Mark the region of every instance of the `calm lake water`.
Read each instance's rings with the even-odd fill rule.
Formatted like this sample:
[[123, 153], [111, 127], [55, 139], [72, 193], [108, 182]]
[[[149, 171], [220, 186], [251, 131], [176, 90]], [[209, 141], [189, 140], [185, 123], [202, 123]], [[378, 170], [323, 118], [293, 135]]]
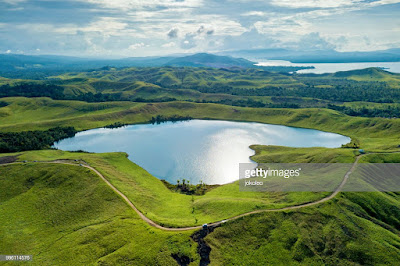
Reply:
[[395, 73], [400, 73], [400, 62], [372, 62], [350, 63], [292, 63], [288, 61], [278, 60], [268, 60], [257, 63], [257, 65], [264, 66], [314, 66], [314, 69], [306, 69], [297, 71], [297, 73], [314, 73], [318, 74], [327, 73], [332, 73], [340, 71], [346, 71], [359, 69], [363, 69], [371, 67], [378, 67], [385, 68], [385, 70]]
[[76, 150], [84, 150], [97, 153], [122, 151], [129, 153], [129, 159], [142, 167], [155, 176], [173, 183], [184, 178], [188, 180], [193, 184], [197, 184], [202, 181], [208, 184], [223, 184], [238, 180], [239, 164], [251, 162], [249, 158], [255, 152], [248, 147], [253, 144], [278, 145], [297, 147], [338, 147], [350, 141], [348, 137], [336, 134], [314, 130], [275, 125], [246, 122], [237, 122], [206, 120], [191, 120], [180, 122], [168, 122], [157, 125], [147, 124], [135, 125], [114, 129], [94, 129], [78, 133], [75, 137], [63, 140], [55, 144], [56, 148], [69, 151]]

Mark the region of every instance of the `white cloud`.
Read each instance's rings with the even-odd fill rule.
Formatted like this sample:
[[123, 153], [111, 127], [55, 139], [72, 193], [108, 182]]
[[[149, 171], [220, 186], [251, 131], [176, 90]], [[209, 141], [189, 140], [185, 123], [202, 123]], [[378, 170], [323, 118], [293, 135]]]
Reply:
[[290, 16], [286, 17], [273, 17], [265, 21], [259, 21], [253, 24], [259, 33], [269, 35], [275, 35], [282, 36], [286, 34], [291, 35], [289, 36], [295, 38], [299, 35], [307, 34], [312, 31], [312, 23], [311, 23], [304, 19], [300, 19], [293, 17]]
[[[55, 5], [50, 8], [33, 0], [28, 5], [20, 4], [26, 0], [0, 0], [0, 2], [7, 3], [5, 11], [24, 7], [27, 11], [36, 5], [35, 13], [27, 21], [25, 12], [4, 12], [4, 21], [14, 21], [9, 23], [0, 22], [0, 38], [3, 51], [13, 46], [12, 52], [16, 53], [18, 49], [35, 53], [65, 53], [109, 55], [113, 54], [124, 55], [140, 50], [140, 55], [153, 55], [161, 53], [209, 51], [216, 50], [299, 46], [299, 42], [303, 42], [307, 46], [331, 47], [334, 43], [338, 49], [351, 50], [393, 47], [399, 44], [400, 18], [397, 13], [399, 6], [374, 8], [379, 6], [400, 3], [400, 0], [304, 0], [300, 1], [290, 0], [241, 0], [212, 1], [198, 0], [71, 0], [71, 7], [77, 6], [77, 14], [63, 24], [57, 17], [71, 15], [70, 9]], [[79, 12], [86, 17], [81, 19]], [[35, 51], [38, 46], [41, 50]]]
[[297, 8], [338, 8], [355, 7], [358, 9], [362, 9], [377, 6], [383, 5], [400, 3], [400, 0], [377, 0], [373, 1], [357, 0], [304, 0], [300, 1], [286, 0], [272, 0], [271, 3], [273, 5], [283, 7], [296, 9]]
[[168, 42], [170, 43], [166, 43], [161, 46], [164, 48], [168, 48], [177, 46], [176, 45], [176, 43], [174, 42]]
[[137, 43], [133, 44], [128, 47], [129, 50], [135, 50], [146, 46], [142, 41], [141, 43]]
[[134, 29], [130, 28], [128, 23], [120, 21], [118, 19], [110, 17], [101, 17], [94, 21], [93, 21], [86, 25], [82, 26], [78, 26], [74, 24], [63, 24], [57, 26], [53, 24], [35, 23], [26, 23], [15, 25], [15, 28], [20, 29], [37, 32], [57, 33], [64, 34], [70, 34], [93, 33], [97, 33], [107, 37], [112, 36], [121, 36], [144, 37]]
[[3, 2], [4, 2], [11, 5], [17, 5], [21, 3], [28, 1], [26, 0], [3, 0]]
[[379, 1], [375, 1], [368, 4], [371, 6], [377, 6], [382, 5], [393, 4], [400, 3], [400, 0], [377, 0]]
[[199, 7], [203, 5], [203, 0], [184, 0], [180, 1], [172, 0], [87, 0], [82, 2], [88, 2], [100, 5], [101, 7], [108, 8], [116, 9], [131, 10], [141, 9], [155, 7], [191, 7], [189, 8]]
[[6, 54], [9, 54], [13, 51], [9, 50], [8, 50], [7, 49]]
[[299, 1], [287, 0], [272, 0], [271, 3], [272, 5], [290, 8], [329, 8], [340, 7], [351, 6], [357, 3], [359, 3], [363, 1], [361, 0], [303, 0]]
[[265, 16], [266, 14], [266, 12], [258, 11], [252, 11], [248, 12], [241, 14], [241, 16]]

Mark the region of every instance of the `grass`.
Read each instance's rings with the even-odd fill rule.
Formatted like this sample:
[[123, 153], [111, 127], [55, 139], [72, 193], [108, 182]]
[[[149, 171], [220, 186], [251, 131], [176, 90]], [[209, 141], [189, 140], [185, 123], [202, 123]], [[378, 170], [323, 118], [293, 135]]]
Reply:
[[399, 212], [400, 207], [398, 195], [381, 193], [342, 193], [335, 200], [313, 207], [304, 208], [297, 211], [288, 211], [276, 213], [264, 213], [242, 218], [234, 222], [228, 222], [217, 229], [205, 239], [212, 249], [210, 259], [216, 265], [356, 265], [397, 265], [400, 259]]
[[71, 119], [77, 119], [84, 117], [88, 114], [96, 116], [101, 114], [110, 113], [123, 110], [135, 105], [132, 103], [124, 102], [102, 103], [87, 103], [75, 101], [55, 101], [48, 98], [35, 98], [31, 99], [18, 97], [14, 98], [4, 98], [5, 103], [6, 101], [9, 105], [0, 109], [1, 128], [2, 127], [16, 128], [14, 129], [23, 128], [28, 123], [37, 123], [41, 121], [48, 121], [55, 124], [61, 121]]
[[[198, 264], [199, 258], [196, 252], [196, 246], [189, 237], [191, 232], [174, 233], [157, 230], [147, 225], [110, 189], [91, 171], [78, 166], [27, 163], [22, 165], [0, 166], [0, 186], [9, 188], [0, 192], [0, 250], [7, 254], [34, 254], [33, 265], [86, 265], [90, 264], [113, 265], [117, 264], [132, 265], [171, 265], [175, 263], [170, 254], [185, 255], [193, 259], [193, 265]], [[300, 210], [257, 214], [224, 224], [205, 239], [212, 249], [210, 257], [213, 265], [241, 264], [264, 265], [268, 264], [349, 265], [357, 264], [368, 265], [387, 264], [395, 265], [400, 258], [400, 240], [398, 228], [400, 228], [400, 207], [398, 193], [341, 193], [332, 201], [317, 206], [304, 208]], [[130, 172], [145, 174], [132, 163], [124, 164], [123, 154], [86, 154], [57, 151], [36, 151], [23, 153], [19, 159], [35, 159], [50, 160], [54, 158], [78, 157], [101, 166], [102, 172], [118, 171], [125, 167]], [[127, 187], [133, 186], [137, 193], [148, 192], [144, 187], [139, 187], [136, 183], [152, 181], [157, 193], [166, 194], [156, 179], [146, 175], [129, 181]], [[238, 191], [228, 184], [212, 190], [205, 195], [221, 190], [218, 195], [228, 195]], [[394, 162], [400, 158], [397, 154], [382, 154], [386, 162]], [[168, 203], [146, 198], [149, 204], [155, 203], [168, 210]], [[299, 151], [306, 153], [308, 149], [288, 148], [289, 153]], [[168, 196], [178, 196], [181, 201], [186, 195], [171, 192]], [[225, 211], [217, 206], [208, 205], [208, 210]], [[367, 155], [365, 161], [376, 160], [374, 155]], [[273, 151], [277, 147], [266, 147]], [[319, 157], [318, 153], [309, 156]], [[114, 179], [114, 186], [119, 183]], [[110, 164], [105, 165], [103, 159]]]
[[259, 209], [278, 208], [317, 200], [329, 194], [325, 193], [300, 192], [292, 193], [278, 192], [274, 193], [240, 192], [238, 182], [216, 187], [202, 196], [181, 194], [170, 190], [158, 179], [127, 159], [125, 153], [110, 153], [98, 154], [76, 153], [49, 150], [47, 151], [38, 151], [26, 152], [20, 156], [19, 160], [35, 161], [61, 159], [80, 159], [85, 161], [102, 173], [110, 182], [130, 199], [141, 212], [151, 219], [160, 224], [171, 227], [179, 227], [197, 225], [218, 221], [243, 213]]
[[295, 148], [280, 146], [251, 145], [251, 147], [256, 153], [250, 158], [259, 163], [353, 163], [355, 156], [359, 153], [352, 149], [334, 148], [336, 149], [328, 148]]
[[[400, 258], [400, 202], [399, 193], [369, 192], [342, 192], [335, 199], [319, 205], [298, 210], [269, 213], [263, 213], [238, 219], [233, 222], [227, 222], [205, 238], [212, 249], [210, 256], [211, 261], [217, 265], [240, 265], [244, 264], [259, 265], [280, 265], [284, 264], [295, 265], [397, 265]], [[257, 153], [253, 158], [260, 162], [266, 161], [285, 162], [327, 162], [322, 149], [277, 147], [269, 146], [254, 146]], [[362, 157], [360, 162], [379, 163], [400, 163], [400, 153], [385, 153], [381, 154], [369, 154]], [[343, 149], [334, 149], [329, 152], [336, 154], [328, 157], [330, 161], [339, 162], [350, 155], [336, 156], [343, 153]]]
[[[157, 230], [147, 225], [93, 173], [82, 167], [33, 163], [0, 167], [0, 186], [9, 188], [0, 194], [0, 249], [9, 253], [34, 254], [34, 264], [41, 265], [68, 264], [79, 265], [97, 263], [104, 265], [122, 264], [127, 265], [174, 264], [171, 255], [176, 253], [193, 258], [193, 264], [199, 264], [195, 246], [189, 237], [192, 232], [172, 233]], [[242, 264], [262, 265], [271, 264], [345, 265], [368, 264], [395, 264], [399, 259], [400, 238], [398, 231], [400, 227], [400, 207], [398, 193], [350, 193], [346, 192], [326, 203], [293, 211], [257, 214], [226, 223], [207, 237], [206, 241], [211, 247], [211, 261], [213, 265]], [[253, 208], [276, 207], [319, 199], [323, 193], [239, 193], [235, 184], [224, 185], [207, 192], [205, 196], [190, 196], [172, 192], [157, 179], [129, 161], [124, 153], [90, 154], [50, 150], [23, 152], [18, 160], [83, 159], [100, 171], [119, 189], [129, 197], [148, 217], [166, 225], [179, 225], [201, 223], [201, 219], [221, 219], [224, 215], [247, 211]], [[265, 155], [269, 154], [266, 160], [277, 162], [324, 162], [328, 159], [333, 162], [349, 162], [354, 155], [352, 149], [290, 148], [268, 146], [253, 146], [257, 154], [252, 158], [262, 163]], [[366, 162], [382, 161], [391, 162], [400, 161], [400, 154], [370, 154], [361, 159]], [[327, 151], [330, 155], [323, 158]]]
[[90, 171], [77, 166], [42, 164], [27, 164], [23, 165], [0, 166], [0, 186], [4, 188], [0, 194], [0, 249], [2, 254], [33, 254], [33, 265], [87, 265], [91, 264], [108, 265], [172, 265], [176, 263], [171, 254], [185, 255], [192, 259], [195, 266], [199, 260], [196, 250], [196, 244], [189, 237], [192, 232], [175, 233], [158, 230], [146, 224], [96, 175]]

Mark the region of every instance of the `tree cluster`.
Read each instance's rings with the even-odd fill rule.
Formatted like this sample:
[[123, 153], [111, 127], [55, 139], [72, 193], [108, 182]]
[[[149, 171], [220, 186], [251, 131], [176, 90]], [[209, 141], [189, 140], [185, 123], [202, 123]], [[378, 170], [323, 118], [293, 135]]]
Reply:
[[0, 153], [13, 152], [17, 152], [29, 150], [39, 150], [49, 148], [56, 142], [61, 140], [65, 138], [73, 137], [77, 131], [72, 127], [58, 127], [43, 131], [32, 131], [14, 132], [10, 132], [4, 133], [0, 132]]

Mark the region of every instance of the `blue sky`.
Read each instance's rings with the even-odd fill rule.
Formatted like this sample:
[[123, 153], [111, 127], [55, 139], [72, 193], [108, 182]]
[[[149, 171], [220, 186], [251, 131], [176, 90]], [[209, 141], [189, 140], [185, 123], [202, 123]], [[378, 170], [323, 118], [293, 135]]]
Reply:
[[164, 55], [174, 53], [215, 52], [229, 50], [265, 48], [285, 48], [302, 50], [325, 49], [335, 49], [341, 51], [364, 51], [400, 48], [400, 0], [303, 0], [299, 1], [279, 0], [120, 0], [0, 0], [0, 53], [49, 54], [57, 54], [81, 56], [121, 57], [136, 56]]

